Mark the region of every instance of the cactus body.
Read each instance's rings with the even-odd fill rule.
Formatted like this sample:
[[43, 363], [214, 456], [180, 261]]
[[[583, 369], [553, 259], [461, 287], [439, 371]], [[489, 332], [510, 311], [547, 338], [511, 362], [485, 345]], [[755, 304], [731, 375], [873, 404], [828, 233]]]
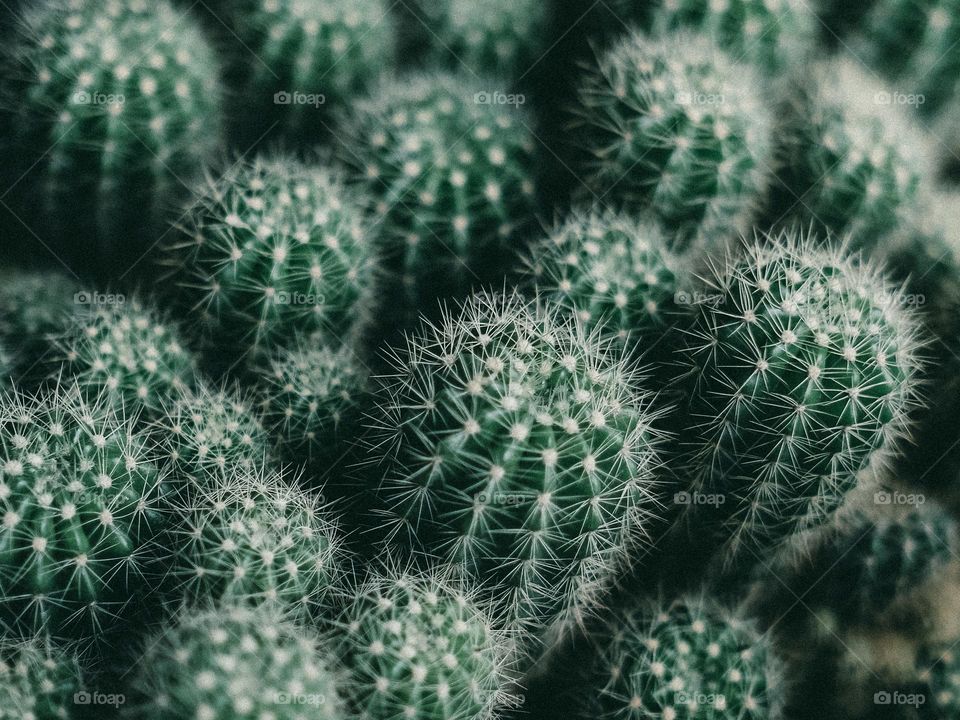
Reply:
[[[771, 117], [758, 92], [759, 81], [749, 67], [735, 63], [705, 39], [681, 33], [654, 40], [637, 31], [617, 43], [602, 58], [580, 88], [577, 116], [581, 143], [587, 154], [581, 166], [589, 192], [584, 198], [603, 197], [605, 203], [634, 212], [646, 211], [677, 235], [680, 246], [700, 236], [716, 243], [716, 236], [745, 230], [764, 192], [772, 160]], [[675, 54], [676, 47], [684, 47], [682, 58]]]
[[76, 658], [44, 641], [32, 640], [21, 642], [4, 639], [0, 641], [0, 720], [62, 720], [73, 716], [74, 694], [81, 688], [81, 674]]

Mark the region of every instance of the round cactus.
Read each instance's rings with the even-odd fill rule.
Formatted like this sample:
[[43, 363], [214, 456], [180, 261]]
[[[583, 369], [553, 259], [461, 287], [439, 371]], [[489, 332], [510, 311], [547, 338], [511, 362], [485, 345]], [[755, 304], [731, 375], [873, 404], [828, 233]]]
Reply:
[[76, 658], [46, 642], [37, 640], [15, 641], [5, 638], [0, 640], [0, 720], [61, 720], [73, 716], [72, 708], [81, 685], [81, 672]]
[[295, 336], [320, 334], [325, 341], [337, 342], [355, 326], [371, 278], [372, 258], [363, 210], [338, 177], [326, 169], [305, 165], [290, 159], [274, 158], [242, 162], [230, 168], [221, 179], [209, 182], [199, 191], [186, 220], [187, 236], [168, 249], [165, 260], [179, 285], [180, 301], [191, 304], [187, 311], [201, 316], [204, 334], [218, 347], [227, 346], [257, 356], [289, 343]]
[[44, 238], [60, 238], [55, 247], [56, 254], [101, 272], [106, 268], [125, 272], [164, 232], [165, 214], [183, 193], [183, 184], [218, 146], [220, 125], [218, 70], [213, 51], [191, 19], [174, 9], [166, 0], [42, 0], [24, 13], [17, 41], [11, 44], [7, 60], [18, 80], [10, 86], [11, 130], [4, 145], [17, 177], [30, 170], [18, 187], [18, 203], [38, 227], [49, 229]]
[[703, 600], [679, 600], [664, 608], [642, 608], [618, 615], [596, 637], [601, 650], [596, 662], [594, 687], [586, 695], [595, 704], [589, 717], [616, 720], [656, 718], [675, 720], [706, 718], [710, 720], [765, 720], [778, 717], [781, 674], [780, 663], [774, 655], [770, 640], [758, 632], [748, 623]]
[[624, 215], [607, 213], [576, 213], [533, 249], [528, 264], [542, 296], [561, 305], [578, 317], [588, 331], [600, 327], [620, 345], [641, 352], [647, 352], [671, 324], [675, 311], [675, 300], [685, 300], [678, 289], [679, 262], [668, 249], [668, 241], [664, 232], [653, 224], [634, 220]]
[[405, 717], [445, 720], [486, 720], [499, 716], [497, 711], [513, 702], [509, 689], [511, 678], [510, 639], [462, 584], [446, 580], [437, 574], [417, 575], [388, 571], [383, 576], [373, 575], [362, 585], [345, 612], [337, 647], [348, 674], [344, 685], [350, 706], [363, 718], [382, 720]]
[[194, 385], [196, 381], [195, 359], [181, 340], [178, 329], [150, 306], [133, 297], [129, 298], [119, 294], [107, 296], [112, 302], [93, 305], [79, 313], [69, 328], [56, 339], [57, 351], [53, 356], [64, 365], [56, 371], [72, 376], [82, 389], [95, 395], [106, 394], [127, 415], [143, 414], [146, 420], [155, 418], [161, 411], [166, 399]]
[[76, 388], [30, 400], [8, 395], [0, 399], [0, 448], [0, 511], [4, 517], [0, 529], [0, 612], [7, 627], [19, 633], [48, 633], [53, 636], [87, 641], [116, 626], [144, 604], [144, 598], [155, 586], [160, 551], [155, 539], [167, 521], [167, 494], [160, 471], [129, 424], [124, 423], [110, 406], [87, 403]]
[[852, 60], [840, 60], [821, 65], [796, 83], [783, 110], [778, 131], [778, 181], [774, 187], [770, 219], [814, 228], [820, 233], [851, 237], [853, 244], [871, 250], [905, 221], [906, 214], [918, 203], [923, 176], [933, 171], [924, 149], [915, 139], [921, 135], [902, 108], [892, 103], [893, 95], [872, 81]]
[[319, 638], [307, 628], [291, 623], [272, 607], [264, 606], [251, 608], [230, 605], [201, 610], [184, 609], [173, 624], [146, 643], [144, 656], [139, 664], [140, 672], [133, 682], [136, 700], [130, 710], [131, 717], [152, 720], [161, 717], [170, 720], [299, 720], [308, 717], [318, 720], [339, 720], [345, 717], [338, 693], [338, 679], [330, 668]]
[[352, 348], [344, 347], [335, 351], [326, 347], [305, 346], [283, 351], [274, 358], [269, 369], [260, 374], [258, 390], [265, 424], [279, 441], [283, 452], [289, 459], [308, 462], [312, 466], [332, 466], [344, 455], [346, 441], [353, 437], [359, 425], [361, 412], [360, 397], [365, 392], [367, 377]]
[[392, 310], [401, 325], [414, 323], [420, 311], [435, 311], [438, 297], [465, 295], [473, 287], [487, 283], [500, 284], [511, 269], [534, 214], [534, 145], [530, 119], [517, 107], [497, 104], [489, 89], [466, 77], [449, 74], [427, 74], [383, 84], [373, 98], [358, 103], [352, 113], [341, 122], [346, 134], [344, 160], [368, 181], [370, 191], [379, 199], [380, 242], [387, 279], [382, 307]]
[[241, 473], [201, 490], [191, 498], [176, 504], [177, 513], [184, 518], [173, 531], [172, 545], [175, 550], [173, 577], [191, 602], [226, 599], [230, 603], [273, 603], [302, 612], [312, 612], [324, 605], [339, 578], [340, 544], [335, 527], [315, 498], [291, 486], [279, 474], [256, 471]]
[[392, 19], [384, 0], [337, 0], [319, 3], [308, 0], [239, 0], [231, 5], [228, 12], [235, 35], [235, 73], [242, 91], [238, 96], [237, 121], [252, 142], [277, 126], [282, 137], [293, 142], [314, 141], [328, 134], [329, 112], [369, 89], [382, 71], [391, 65], [394, 52]]
[[815, 248], [816, 240], [786, 233], [746, 247], [746, 255], [719, 268], [707, 291], [715, 294], [718, 302], [698, 305], [685, 356], [693, 379], [687, 408], [691, 421], [684, 440], [689, 450], [690, 515], [696, 522], [696, 535], [708, 547], [750, 561], [824, 523], [856, 484], [856, 474], [870, 462], [880, 463], [889, 458], [905, 432], [918, 388], [918, 318], [873, 266], [857, 264], [839, 251]]
[[[587, 153], [582, 163], [586, 198], [600, 196], [604, 202], [632, 212], [646, 211], [676, 234], [678, 246], [699, 238], [711, 238], [746, 230], [764, 193], [773, 159], [770, 113], [758, 93], [759, 80], [750, 67], [735, 63], [704, 38], [680, 33], [653, 40], [635, 31], [606, 52], [580, 88], [577, 113], [578, 143]], [[681, 57], [676, 54], [678, 46], [684, 49]]]
[[215, 390], [202, 387], [194, 392], [185, 392], [175, 398], [152, 430], [157, 444], [168, 461], [174, 478], [188, 489], [193, 488], [203, 489], [240, 473], [254, 472], [270, 465], [271, 447], [269, 436], [254, 411], [253, 404], [243, 396], [225, 389]]
[[610, 582], [630, 551], [635, 550], [658, 522], [660, 484], [653, 480], [660, 434], [650, 426], [659, 418], [625, 362], [614, 360], [595, 334], [588, 335], [574, 319], [528, 306], [516, 298], [480, 294], [436, 324], [425, 324], [393, 361], [393, 372], [376, 398], [383, 417], [369, 441], [378, 474], [384, 476], [377, 493], [384, 517], [377, 519], [398, 546], [426, 551], [463, 568], [496, 593], [501, 613], [542, 636], [563, 634], [590, 609], [596, 594]]

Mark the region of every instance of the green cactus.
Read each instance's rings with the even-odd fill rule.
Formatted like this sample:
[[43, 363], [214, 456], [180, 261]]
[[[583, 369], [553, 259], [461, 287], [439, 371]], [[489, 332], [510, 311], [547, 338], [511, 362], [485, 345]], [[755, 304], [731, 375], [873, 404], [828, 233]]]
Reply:
[[178, 301], [187, 304], [185, 311], [201, 317], [201, 332], [216, 348], [227, 347], [256, 358], [288, 344], [298, 336], [320, 335], [325, 342], [338, 342], [356, 326], [371, 279], [373, 259], [365, 216], [357, 200], [332, 171], [279, 157], [235, 164], [219, 179], [208, 183], [199, 190], [186, 220], [187, 233], [168, 248], [164, 262], [172, 268], [171, 278], [178, 284]]
[[659, 520], [661, 483], [653, 480], [660, 434], [654, 427], [659, 417], [627, 363], [611, 356], [595, 334], [587, 334], [575, 320], [550, 309], [530, 307], [517, 298], [479, 294], [436, 324], [427, 323], [394, 358], [392, 372], [376, 395], [379, 421], [368, 439], [379, 482], [378, 498], [383, 516], [371, 520], [388, 531], [393, 545], [427, 552], [463, 568], [497, 595], [499, 612], [543, 638], [565, 635], [592, 606], [597, 594], [610, 583], [631, 551], [639, 549]]
[[931, 720], [948, 720], [960, 714], [960, 659], [955, 646], [943, 646], [924, 648], [918, 658], [918, 679], [922, 684], [919, 689], [924, 690], [925, 704], [930, 704]]
[[577, 316], [588, 331], [599, 328], [620, 346], [642, 353], [648, 353], [670, 326], [677, 313], [675, 299], [685, 300], [678, 286], [679, 260], [669, 251], [666, 233], [652, 223], [635, 220], [625, 215], [607, 212], [575, 213], [546, 238], [532, 248], [528, 266], [542, 298], [559, 304]]
[[816, 240], [786, 233], [747, 245], [743, 259], [733, 258], [717, 270], [704, 292], [713, 293], [717, 302], [700, 304], [682, 356], [691, 374], [687, 411], [691, 420], [682, 440], [688, 449], [687, 471], [692, 480], [687, 514], [703, 546], [720, 552], [729, 562], [736, 558], [750, 562], [767, 555], [824, 523], [856, 485], [856, 474], [868, 464], [887, 462], [904, 435], [918, 393], [920, 325], [915, 312], [901, 304], [901, 294], [870, 264], [859, 265], [839, 251], [816, 248]]
[[[579, 165], [585, 185], [584, 199], [602, 198], [604, 203], [633, 212], [647, 212], [676, 235], [678, 247], [702, 238], [716, 244], [716, 238], [747, 230], [766, 188], [773, 157], [770, 113], [759, 93], [760, 82], [751, 67], [734, 62], [706, 39], [681, 32], [653, 40], [637, 30], [608, 50], [580, 86], [573, 137], [585, 153]], [[675, 51], [682, 46], [682, 57]]]
[[380, 227], [380, 242], [386, 279], [381, 307], [390, 311], [391, 322], [412, 325], [420, 312], [435, 312], [438, 298], [464, 295], [474, 287], [487, 283], [500, 284], [511, 269], [534, 215], [534, 145], [531, 121], [520, 108], [497, 104], [490, 90], [473, 79], [453, 74], [425, 74], [383, 84], [371, 98], [357, 103], [352, 113], [341, 119], [344, 135], [344, 159], [365, 181], [379, 203], [376, 210]]
[[933, 172], [929, 156], [917, 139], [921, 133], [904, 109], [893, 103], [894, 95], [872, 81], [854, 61], [843, 59], [816, 66], [814, 70], [795, 82], [781, 113], [778, 131], [778, 171], [769, 211], [770, 221], [815, 228], [821, 235], [849, 236], [855, 246], [871, 250], [905, 222], [906, 217], [918, 203], [924, 176]]
[[4, 637], [0, 642], [0, 720], [63, 720], [73, 716], [74, 695], [82, 686], [81, 671], [76, 657], [55, 647], [50, 643], [39, 640], [15, 641]]
[[311, 467], [335, 467], [344, 454], [349, 441], [359, 429], [361, 410], [361, 397], [366, 391], [367, 373], [351, 347], [343, 347], [338, 350], [305, 345], [298, 348], [282, 351], [271, 361], [270, 368], [259, 373], [257, 390], [266, 426], [278, 440], [283, 454], [291, 461], [307, 462]]
[[126, 271], [164, 231], [166, 213], [183, 193], [183, 185], [218, 146], [221, 120], [217, 63], [213, 52], [190, 16], [178, 12], [165, 0], [42, 0], [24, 12], [18, 37], [5, 54], [8, 71], [14, 78], [5, 107], [10, 108], [9, 133], [3, 144], [17, 182], [17, 204], [43, 234], [58, 255], [100, 274], [107, 270]]
[[291, 485], [276, 472], [246, 471], [203, 489], [175, 504], [177, 515], [184, 519], [174, 527], [171, 544], [175, 554], [172, 577], [191, 603], [225, 599], [231, 603], [272, 603], [304, 613], [314, 613], [325, 606], [339, 580], [342, 551], [336, 527], [315, 498]]
[[656, 718], [675, 720], [765, 720], [779, 716], [782, 670], [769, 639], [746, 622], [724, 611], [709, 601], [687, 599], [659, 608], [644, 607], [620, 613], [596, 636], [600, 654], [595, 662], [593, 686], [583, 696], [594, 705], [582, 717], [618, 720]]
[[167, 399], [196, 385], [196, 360], [182, 339], [178, 328], [150, 305], [134, 297], [114, 294], [105, 296], [109, 302], [93, 304], [78, 312], [66, 330], [55, 340], [56, 350], [53, 354], [58, 368], [53, 372], [74, 378], [82, 389], [95, 395], [105, 394], [127, 415], [141, 415], [148, 421], [158, 417]]
[[231, 17], [235, 50], [234, 73], [242, 90], [238, 95], [235, 115], [244, 135], [254, 142], [276, 127], [285, 140], [295, 143], [313, 142], [329, 134], [329, 112], [368, 90], [383, 71], [392, 64], [394, 52], [393, 22], [386, 3], [381, 0], [338, 0], [320, 3], [307, 0], [239, 0], [231, 5], [224, 16]]
[[158, 582], [160, 549], [156, 537], [168, 520], [167, 490], [162, 475], [144, 444], [108, 404], [94, 404], [84, 400], [76, 387], [29, 399], [6, 394], [0, 401], [0, 511], [3, 515], [0, 537], [0, 609], [5, 625], [15, 632], [38, 633], [83, 641], [91, 641], [143, 608], [145, 599]]
[[381, 576], [373, 573], [356, 592], [356, 596], [345, 611], [338, 639], [338, 652], [347, 670], [344, 686], [351, 708], [361, 717], [376, 720], [408, 717], [441, 720], [482, 720], [499, 717], [499, 711], [514, 702], [510, 689], [512, 678], [510, 637], [497, 627], [491, 616], [463, 584], [443, 578], [440, 574], [419, 575], [388, 570]]
[[270, 606], [246, 607], [228, 605], [206, 609], [185, 608], [172, 624], [146, 643], [138, 674], [132, 684], [136, 695], [129, 716], [145, 720], [242, 720], [300, 720], [307, 717], [319, 720], [340, 720], [345, 717], [338, 692], [339, 679], [330, 668], [319, 637], [309, 629], [290, 622]]

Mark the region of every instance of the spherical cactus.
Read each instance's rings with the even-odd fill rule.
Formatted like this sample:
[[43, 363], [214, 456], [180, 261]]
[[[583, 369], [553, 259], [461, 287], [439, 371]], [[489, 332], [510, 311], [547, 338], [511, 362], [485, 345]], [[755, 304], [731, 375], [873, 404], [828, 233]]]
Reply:
[[213, 52], [195, 24], [164, 0], [43, 0], [24, 13], [18, 40], [9, 47], [10, 73], [19, 77], [10, 87], [10, 133], [4, 145], [17, 175], [30, 171], [18, 186], [18, 202], [38, 226], [49, 230], [43, 237], [56, 240], [56, 253], [102, 273], [105, 268], [124, 272], [164, 233], [165, 214], [182, 193], [183, 185], [219, 143], [220, 117], [217, 63]]
[[498, 711], [511, 703], [511, 638], [496, 626], [489, 613], [462, 584], [443, 579], [439, 574], [421, 575], [388, 571], [382, 577], [375, 574], [368, 578], [344, 613], [337, 646], [348, 677], [344, 684], [349, 703], [359, 717], [375, 720], [410, 717], [444, 720], [485, 720], [499, 716]]
[[661, 608], [643, 607], [619, 614], [595, 637], [599, 649], [592, 690], [583, 694], [593, 705], [591, 714], [582, 716], [614, 720], [657, 718], [676, 720], [707, 718], [711, 720], [765, 720], [779, 717], [782, 669], [767, 636], [762, 635], [747, 622], [729, 614], [708, 600], [685, 599]]
[[305, 165], [294, 160], [275, 158], [242, 162], [230, 168], [222, 178], [209, 182], [199, 191], [186, 219], [187, 237], [169, 247], [165, 259], [179, 285], [180, 301], [191, 304], [187, 310], [202, 317], [204, 333], [216, 347], [227, 346], [255, 357], [289, 343], [295, 336], [319, 334], [328, 342], [337, 342], [351, 330], [362, 311], [362, 301], [371, 279], [372, 255], [367, 236], [368, 230], [361, 207], [335, 174], [324, 168]]
[[578, 317], [588, 331], [600, 327], [621, 346], [644, 354], [651, 349], [670, 325], [676, 313], [675, 301], [679, 292], [678, 278], [679, 262], [669, 250], [667, 235], [654, 224], [632, 219], [620, 213], [576, 213], [532, 249], [528, 265], [539, 292], [547, 299], [558, 303]]
[[244, 132], [252, 142], [277, 126], [280, 136], [291, 142], [316, 141], [329, 133], [329, 110], [341, 106], [353, 97], [368, 90], [382, 71], [391, 65], [394, 52], [393, 27], [387, 5], [383, 0], [341, 0], [319, 3], [308, 0], [240, 0], [232, 5], [225, 16], [232, 16], [236, 71], [240, 87], [236, 116]]
[[778, 132], [778, 182], [773, 186], [770, 221], [791, 222], [841, 237], [850, 235], [854, 244], [871, 250], [881, 244], [880, 240], [903, 223], [907, 211], [918, 202], [923, 176], [933, 171], [922, 144], [915, 140], [922, 134], [902, 108], [888, 101], [892, 96], [851, 60], [839, 60], [817, 66], [814, 72], [794, 83], [782, 112]]
[[639, 547], [658, 522], [661, 483], [653, 480], [660, 434], [653, 426], [659, 417], [626, 362], [614, 360], [594, 333], [588, 335], [574, 319], [525, 304], [518, 299], [480, 294], [436, 324], [426, 324], [394, 359], [393, 370], [376, 398], [383, 417], [368, 440], [376, 472], [383, 478], [377, 493], [383, 516], [373, 520], [388, 529], [394, 545], [425, 551], [465, 569], [497, 595], [499, 611], [543, 637], [564, 634], [592, 607], [596, 594], [610, 582], [628, 554]]
[[0, 640], [0, 720], [61, 720], [72, 717], [75, 694], [81, 689], [81, 674], [77, 659], [70, 654], [56, 648], [50, 643], [38, 640], [16, 641], [5, 638]]
[[168, 407], [153, 429], [156, 444], [162, 449], [161, 455], [168, 461], [173, 476], [189, 492], [190, 488], [203, 489], [242, 472], [255, 472], [271, 464], [271, 442], [250, 401], [238, 393], [226, 389], [214, 390], [202, 386], [198, 391], [183, 393], [171, 401]]
[[4, 517], [0, 531], [0, 612], [7, 627], [26, 633], [44, 633], [68, 639], [90, 641], [142, 608], [159, 575], [157, 535], [168, 520], [167, 490], [160, 471], [142, 442], [109, 405], [90, 404], [75, 388], [30, 400], [8, 395], [0, 399], [0, 448], [0, 511]]
[[691, 419], [683, 440], [689, 451], [690, 492], [685, 494], [694, 533], [710, 549], [718, 548], [731, 561], [736, 557], [751, 562], [822, 524], [839, 507], [856, 483], [856, 474], [870, 462], [879, 464], [888, 459], [905, 433], [918, 389], [920, 327], [915, 312], [901, 304], [901, 296], [871, 265], [858, 265], [839, 251], [815, 248], [816, 240], [786, 233], [746, 247], [743, 259], [733, 258], [720, 268], [705, 291], [714, 294], [717, 302], [698, 305], [683, 358], [692, 373], [686, 410]]
[[531, 121], [520, 108], [495, 103], [487, 88], [466, 77], [444, 74], [429, 74], [383, 84], [371, 99], [359, 102], [344, 121], [344, 160], [367, 180], [371, 192], [381, 201], [377, 209], [384, 269], [388, 277], [383, 292], [388, 294], [381, 304], [402, 324], [412, 324], [421, 312], [435, 311], [438, 297], [464, 295], [473, 287], [487, 283], [502, 284], [504, 275], [511, 270], [534, 213], [534, 145]]
[[106, 394], [128, 415], [142, 414], [146, 421], [157, 417], [167, 399], [194, 385], [196, 381], [196, 360], [185, 345], [176, 326], [162, 317], [159, 311], [135, 298], [117, 294], [105, 296], [110, 302], [92, 305], [79, 312], [66, 331], [56, 339], [57, 350], [52, 356], [62, 364], [54, 371], [73, 377], [82, 389], [94, 395]]
[[[580, 88], [575, 137], [587, 155], [581, 167], [590, 196], [603, 196], [606, 203], [634, 212], [646, 211], [676, 234], [680, 246], [700, 237], [710, 239], [746, 229], [764, 192], [773, 159], [770, 112], [758, 93], [759, 80], [750, 67], [735, 63], [705, 39], [681, 33], [654, 40], [637, 31], [614, 45], [599, 61]], [[681, 57], [675, 52], [678, 46], [684, 49]]]
[[319, 638], [307, 628], [292, 623], [271, 607], [222, 606], [204, 610], [184, 609], [173, 624], [146, 643], [138, 674], [133, 683], [135, 694], [130, 713], [131, 717], [150, 720], [161, 717], [170, 720], [299, 720], [308, 717], [318, 720], [339, 720], [345, 717], [338, 691], [338, 678], [330, 668]]
[[[422, 48], [428, 62], [456, 69], [465, 68], [472, 73], [518, 80], [526, 76], [542, 58], [545, 51], [549, 17], [549, 5], [535, 0], [494, 0], [478, 4], [469, 0], [416, 0], [401, 6], [402, 29], [407, 44], [414, 48]], [[500, 88], [500, 92], [507, 92], [510, 88]]]
[[313, 467], [332, 466], [344, 455], [346, 446], [359, 427], [361, 412], [361, 396], [366, 392], [367, 372], [351, 347], [344, 347], [338, 350], [304, 345], [278, 354], [258, 377], [258, 389], [265, 425], [279, 441], [283, 455], [292, 461], [305, 461]]

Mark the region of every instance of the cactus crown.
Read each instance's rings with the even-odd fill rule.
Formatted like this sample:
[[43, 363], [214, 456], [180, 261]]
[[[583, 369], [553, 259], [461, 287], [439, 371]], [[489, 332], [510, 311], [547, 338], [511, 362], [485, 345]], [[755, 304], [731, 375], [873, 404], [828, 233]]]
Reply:
[[363, 718], [421, 717], [442, 720], [490, 720], [512, 700], [508, 687], [511, 678], [510, 638], [497, 628], [489, 614], [462, 583], [445, 579], [438, 574], [420, 575], [388, 571], [382, 576], [372, 575], [358, 590], [356, 598], [345, 612], [339, 650], [350, 673], [346, 688], [351, 704]]
[[4, 550], [0, 562], [0, 589], [5, 623], [14, 628], [69, 638], [74, 633], [84, 640], [115, 622], [155, 579], [156, 535], [166, 522], [166, 491], [161, 473], [129, 422], [124, 421], [110, 405], [87, 402], [76, 387], [29, 399], [6, 395], [0, 398], [0, 507], [3, 517], [0, 540]]
[[871, 461], [882, 463], [907, 432], [907, 415], [916, 403], [919, 331], [915, 314], [900, 303], [900, 296], [873, 266], [857, 264], [840, 250], [816, 249], [814, 239], [787, 233], [748, 245], [743, 259], [733, 258], [718, 269], [707, 291], [714, 294], [717, 302], [698, 305], [686, 352], [694, 381], [688, 410], [694, 421], [689, 441], [695, 490], [724, 498], [712, 511], [702, 513], [703, 528], [720, 527], [719, 538], [731, 558], [745, 545], [762, 554], [783, 541], [821, 524], [843, 501], [856, 482], [855, 474]]
[[48, 642], [34, 639], [19, 642], [4, 637], [0, 642], [0, 720], [53, 720], [70, 717], [75, 694], [81, 687], [81, 674], [77, 658], [56, 648]]
[[641, 543], [659, 513], [659, 488], [652, 475], [657, 463], [658, 432], [650, 426], [658, 417], [625, 362], [614, 361], [596, 335], [588, 335], [579, 324], [552, 311], [530, 307], [517, 298], [480, 294], [408, 340], [406, 350], [393, 358], [394, 373], [378, 396], [383, 417], [371, 443], [374, 453], [388, 464], [380, 495], [392, 534], [415, 548], [422, 548], [458, 565], [497, 587], [504, 601], [500, 607], [514, 619], [542, 630], [565, 631], [580, 615], [635, 541]]
[[337, 342], [355, 325], [364, 290], [370, 277], [372, 257], [368, 247], [363, 211], [337, 175], [324, 168], [307, 166], [291, 159], [260, 159], [236, 164], [217, 180], [209, 179], [199, 190], [186, 218], [187, 237], [168, 249], [166, 262], [171, 266], [186, 297], [204, 321], [203, 331], [216, 343], [224, 343], [255, 355], [284, 345], [297, 335], [320, 334], [325, 341]]
[[[630, 211], [649, 211], [656, 220], [676, 233], [680, 245], [699, 237], [713, 240], [714, 235], [745, 229], [765, 188], [772, 152], [770, 114], [757, 93], [758, 82], [751, 68], [734, 63], [705, 38], [680, 33], [653, 40], [640, 32], [633, 32], [610, 49], [584, 81], [579, 93], [580, 106], [576, 111], [584, 148], [592, 157], [587, 162], [587, 185], [594, 194], [607, 197], [612, 204]], [[685, 48], [681, 58], [675, 53], [675, 48]]]

